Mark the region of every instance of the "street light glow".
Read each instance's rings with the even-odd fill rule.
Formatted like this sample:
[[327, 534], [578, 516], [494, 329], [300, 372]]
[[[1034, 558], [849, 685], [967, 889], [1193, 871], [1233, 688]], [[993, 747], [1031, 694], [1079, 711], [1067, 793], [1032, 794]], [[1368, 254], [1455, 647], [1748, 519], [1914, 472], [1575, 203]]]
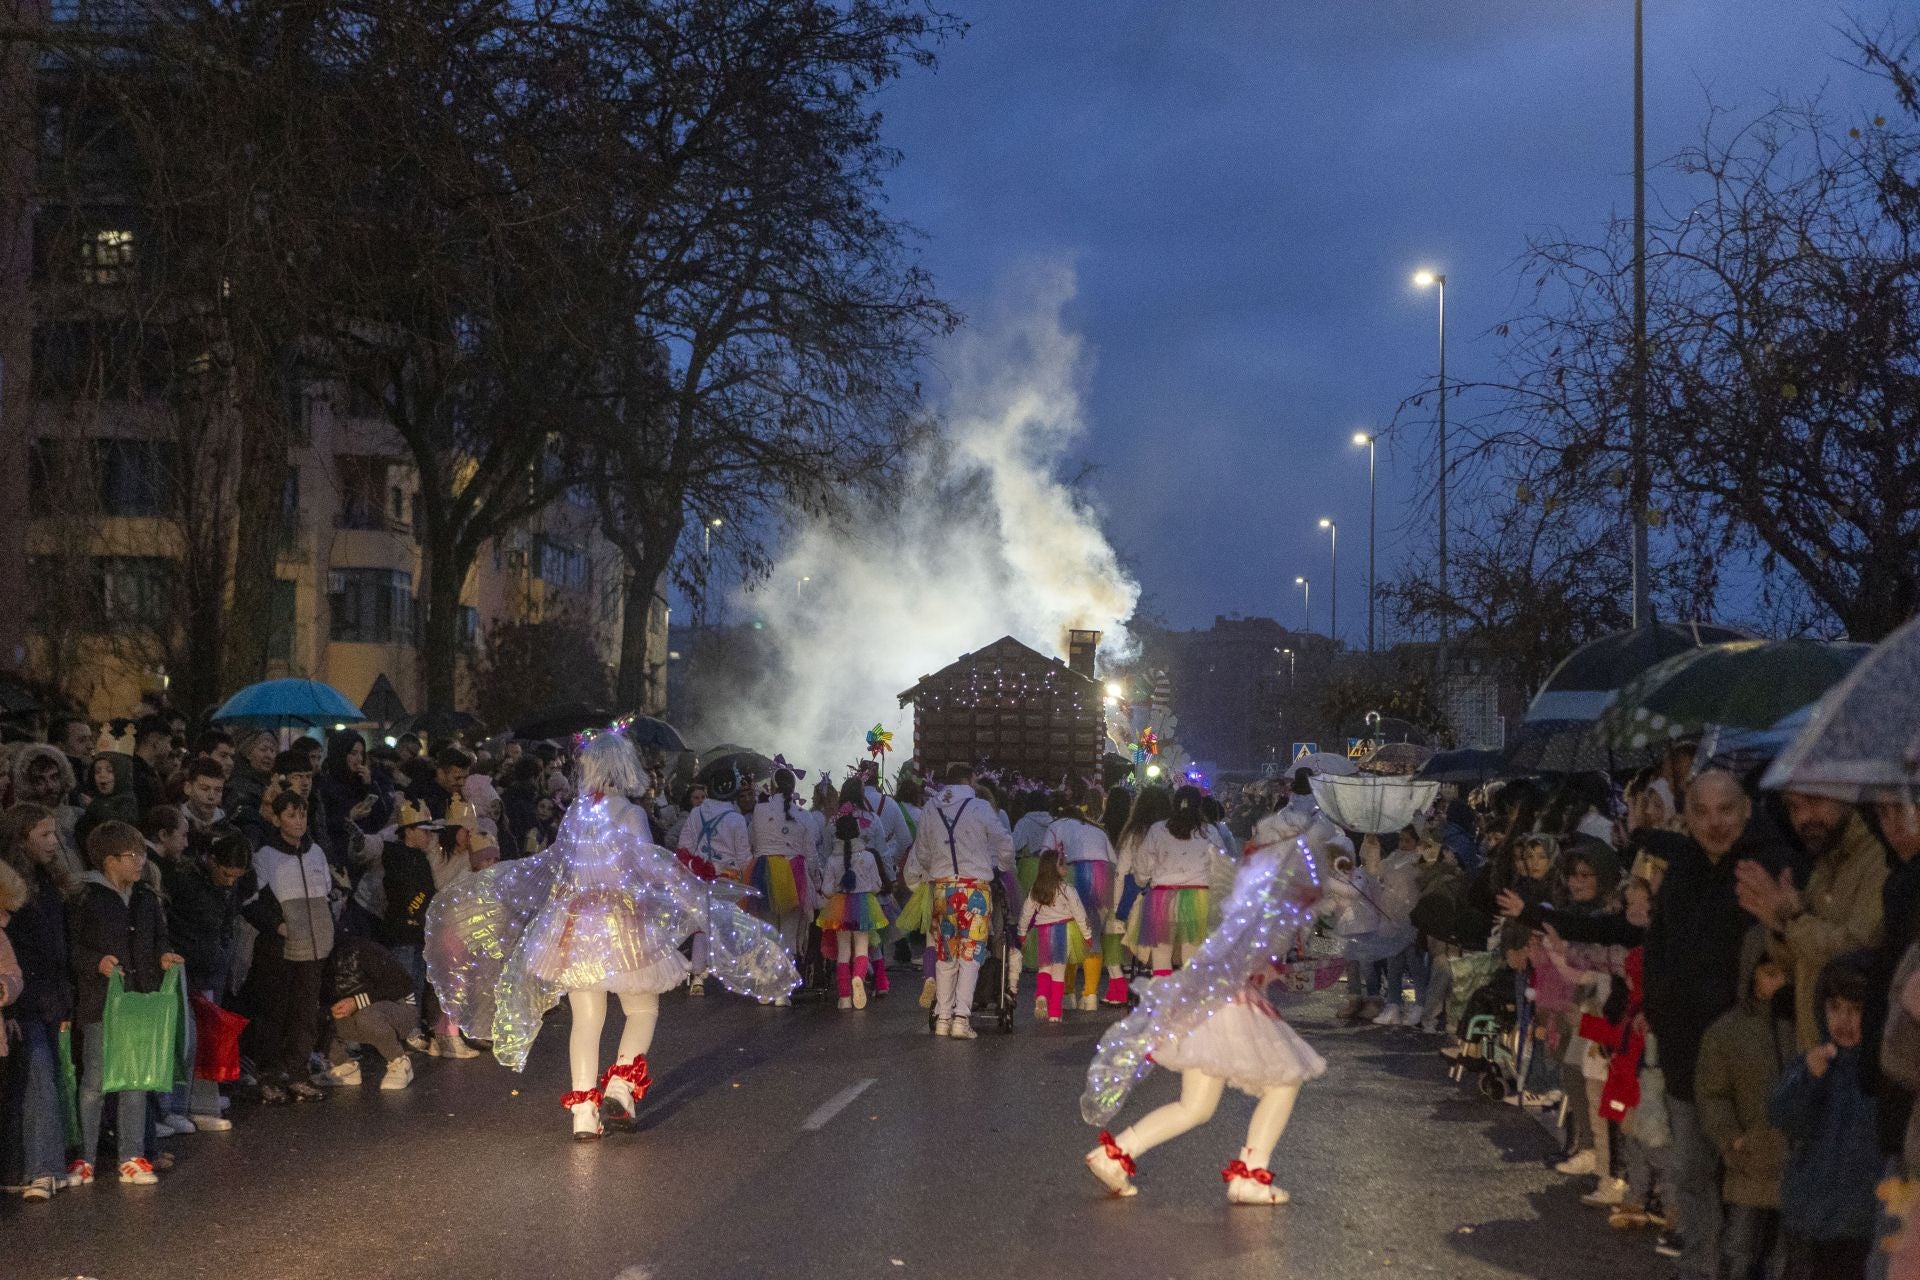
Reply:
[[1149, 779], [1154, 779], [1159, 777], [1162, 772], [1161, 766], [1157, 764], [1152, 764], [1147, 766], [1145, 773]]
[[1121, 685], [1116, 682], [1108, 682], [1105, 686], [1105, 692], [1108, 697], [1117, 701], [1122, 695], [1123, 691]]
[[1328, 529], [1333, 527], [1333, 521], [1329, 518], [1323, 518], [1318, 519], [1318, 527], [1322, 529]]
[[1373, 443], [1375, 437], [1365, 432], [1356, 432], [1352, 438], [1353, 444], [1357, 446], [1365, 446]]
[[1431, 287], [1437, 282], [1438, 278], [1435, 273], [1429, 270], [1419, 270], [1413, 277], [1413, 283], [1419, 287]]
[[718, 528], [723, 527], [724, 521], [720, 518], [716, 517], [711, 519], [708, 523], [711, 528]]
[[1306, 579], [1302, 576], [1297, 576], [1294, 580], [1294, 585], [1305, 585]]

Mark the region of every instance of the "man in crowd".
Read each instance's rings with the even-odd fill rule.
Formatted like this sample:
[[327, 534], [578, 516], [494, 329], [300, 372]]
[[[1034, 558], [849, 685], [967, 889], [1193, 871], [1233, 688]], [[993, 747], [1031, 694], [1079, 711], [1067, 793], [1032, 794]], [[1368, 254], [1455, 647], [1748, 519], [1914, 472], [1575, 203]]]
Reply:
[[1655, 903], [1645, 943], [1644, 1008], [1659, 1045], [1673, 1139], [1673, 1193], [1669, 1206], [1677, 1211], [1683, 1241], [1680, 1274], [1687, 1280], [1713, 1280], [1717, 1271], [1721, 1209], [1719, 1155], [1700, 1122], [1694, 1100], [1694, 1074], [1706, 1028], [1739, 1001], [1741, 943], [1753, 922], [1738, 900], [1734, 849], [1746, 832], [1753, 812], [1751, 802], [1735, 776], [1723, 770], [1708, 770], [1692, 781], [1684, 793], [1689, 837], [1673, 859]]
[[61, 751], [67, 758], [75, 778], [84, 778], [93, 754], [95, 741], [94, 727], [85, 717], [71, 714], [57, 714], [48, 721], [47, 742]]
[[1792, 789], [1783, 794], [1789, 827], [1814, 866], [1804, 892], [1798, 889], [1789, 870], [1773, 874], [1753, 860], [1742, 860], [1736, 867], [1736, 890], [1740, 905], [1770, 932], [1770, 952], [1790, 969], [1795, 995], [1797, 1039], [1802, 1052], [1822, 1043], [1816, 989], [1819, 976], [1831, 960], [1878, 944], [1882, 923], [1881, 892], [1889, 870], [1882, 847], [1854, 806], [1837, 799]]
[[454, 797], [461, 794], [472, 765], [472, 758], [460, 748], [449, 745], [439, 749], [434, 755], [434, 772], [431, 778], [422, 779], [408, 788], [407, 797], [425, 806], [435, 819], [444, 820]]
[[76, 785], [66, 756], [54, 746], [30, 743], [23, 746], [15, 758], [13, 774], [15, 802], [38, 804], [53, 812], [63, 861], [71, 878], [77, 880], [84, 877], [88, 869], [76, 836], [76, 828], [83, 809], [72, 801]]
[[361, 1066], [353, 1054], [362, 1046], [373, 1049], [387, 1065], [379, 1087], [384, 1090], [404, 1089], [414, 1078], [405, 1041], [416, 1033], [420, 1016], [412, 978], [381, 945], [363, 938], [345, 937], [338, 940], [326, 966], [322, 998], [329, 1010], [331, 1035], [327, 1049], [329, 1063], [328, 1078], [338, 1084], [360, 1084], [362, 1077]]
[[975, 795], [973, 769], [962, 762], [948, 766], [943, 787], [929, 797], [904, 874], [909, 887], [930, 881], [934, 943], [937, 949], [935, 1035], [961, 1039], [977, 1038], [970, 1023], [973, 998], [980, 968], [989, 948], [988, 929], [990, 886], [998, 874], [1013, 872], [1015, 863], [1012, 835], [998, 820], [991, 805]]
[[209, 758], [219, 765], [223, 781], [232, 774], [236, 759], [235, 742], [231, 734], [222, 729], [212, 728], [202, 733], [196, 741], [194, 752], [197, 757]]
[[142, 717], [135, 725], [133, 785], [138, 812], [143, 813], [164, 801], [164, 782], [173, 750], [173, 732], [166, 718], [158, 714]]

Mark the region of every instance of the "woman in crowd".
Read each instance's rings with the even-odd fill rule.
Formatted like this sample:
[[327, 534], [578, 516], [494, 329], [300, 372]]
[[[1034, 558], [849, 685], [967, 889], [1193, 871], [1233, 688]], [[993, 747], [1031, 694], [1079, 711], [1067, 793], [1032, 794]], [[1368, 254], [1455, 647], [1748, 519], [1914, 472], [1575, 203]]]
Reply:
[[8, 1186], [20, 1186], [27, 1200], [46, 1201], [62, 1184], [67, 1155], [59, 1092], [58, 1042], [61, 1028], [75, 1016], [64, 900], [76, 888], [60, 858], [54, 813], [44, 806], [22, 803], [0, 812], [0, 856], [26, 886], [25, 902], [13, 908], [4, 928], [22, 975], [22, 993], [6, 1008], [5, 1021], [17, 1029], [5, 1096], [0, 1099], [0, 1176]]
[[1149, 828], [1133, 854], [1133, 874], [1144, 889], [1127, 927], [1126, 944], [1147, 951], [1154, 977], [1164, 976], [1193, 953], [1206, 934], [1209, 915], [1209, 882], [1216, 851], [1205, 830], [1203, 810], [1204, 794], [1195, 786], [1182, 786], [1172, 796], [1172, 813]]
[[751, 860], [748, 878], [757, 893], [756, 911], [773, 926], [791, 955], [798, 956], [806, 941], [807, 921], [815, 905], [812, 879], [808, 870], [808, 855], [814, 847], [814, 829], [797, 797], [797, 777], [791, 769], [781, 768], [773, 773], [773, 794], [758, 801], [753, 809], [749, 833]]
[[882, 867], [871, 842], [880, 839], [877, 824], [866, 810], [861, 781], [856, 774], [841, 789], [839, 806], [833, 818], [830, 844], [813, 865], [817, 895], [823, 903], [817, 921], [835, 964], [836, 986], [840, 1009], [865, 1009], [871, 968], [870, 946], [888, 922], [879, 896], [883, 885]]

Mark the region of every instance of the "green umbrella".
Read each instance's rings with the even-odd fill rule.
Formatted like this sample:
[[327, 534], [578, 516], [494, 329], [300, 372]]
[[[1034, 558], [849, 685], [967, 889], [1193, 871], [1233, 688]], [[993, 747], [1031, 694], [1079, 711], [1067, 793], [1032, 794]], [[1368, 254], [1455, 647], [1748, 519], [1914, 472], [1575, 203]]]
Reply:
[[1701, 734], [1710, 727], [1758, 731], [1767, 729], [1811, 703], [1846, 676], [1869, 649], [1868, 645], [1800, 640], [1773, 641], [1742, 640], [1699, 647], [1668, 657], [1628, 683], [1596, 722], [1595, 737], [1609, 749], [1626, 753]]

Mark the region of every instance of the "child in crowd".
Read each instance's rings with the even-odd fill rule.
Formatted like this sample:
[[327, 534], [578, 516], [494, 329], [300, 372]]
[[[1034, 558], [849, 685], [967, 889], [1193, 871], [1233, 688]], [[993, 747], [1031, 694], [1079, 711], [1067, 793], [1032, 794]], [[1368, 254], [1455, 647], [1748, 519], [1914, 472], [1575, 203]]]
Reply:
[[[92, 829], [87, 840], [87, 858], [92, 869], [69, 908], [68, 941], [77, 990], [75, 1017], [80, 1029], [82, 1068], [78, 1094], [81, 1135], [81, 1151], [69, 1166], [68, 1185], [87, 1185], [94, 1180], [92, 1160], [99, 1144], [103, 1104], [104, 1013], [111, 974], [118, 970], [128, 991], [157, 992], [165, 971], [183, 962], [182, 957], [166, 948], [167, 928], [160, 899], [142, 879], [146, 858], [145, 841], [137, 828], [119, 821], [107, 821]], [[149, 1157], [147, 1093], [127, 1091], [116, 1094], [116, 1133], [120, 1182], [150, 1186], [158, 1181]]]
[[1019, 934], [1023, 945], [1031, 932], [1035, 939], [1037, 997], [1035, 1015], [1052, 1023], [1061, 1023], [1067, 970], [1084, 960], [1092, 935], [1088, 915], [1074, 886], [1065, 882], [1061, 852], [1049, 847], [1042, 852], [1021, 919]]
[[1854, 1280], [1862, 1274], [1871, 1252], [1876, 1187], [1883, 1167], [1877, 1148], [1875, 1099], [1863, 1086], [1861, 1071], [1862, 1022], [1870, 985], [1865, 966], [1851, 956], [1831, 961], [1820, 974], [1818, 991], [1823, 1040], [1781, 1073], [1768, 1104], [1768, 1119], [1787, 1137], [1789, 1152], [1780, 1191], [1781, 1219], [1786, 1251], [1785, 1280]]
[[4, 925], [5, 935], [22, 974], [22, 992], [5, 1010], [6, 1033], [12, 1042], [5, 1092], [0, 1094], [0, 1179], [31, 1201], [47, 1201], [64, 1183], [62, 1172], [66, 1165], [65, 1136], [58, 1091], [57, 1043], [60, 1030], [73, 1016], [73, 994], [63, 899], [72, 887], [58, 836], [56, 812], [39, 804], [19, 803], [0, 814], [0, 860], [22, 880], [27, 891]]
[[[239, 901], [252, 890], [240, 887], [251, 867], [253, 853], [244, 836], [229, 828], [206, 842], [204, 850], [161, 865], [171, 949], [185, 958], [188, 990], [217, 1005], [226, 1005]], [[222, 1115], [218, 1084], [197, 1079], [177, 1088], [172, 1113], [176, 1120], [183, 1119], [193, 1128], [178, 1127], [180, 1132], [230, 1130], [232, 1123]]]
[[1742, 954], [1742, 1001], [1707, 1028], [1696, 1067], [1695, 1100], [1701, 1126], [1720, 1154], [1724, 1168], [1722, 1197], [1727, 1211], [1720, 1239], [1727, 1280], [1765, 1280], [1777, 1233], [1781, 1182], [1787, 1159], [1786, 1138], [1768, 1121], [1768, 1103], [1781, 1074], [1798, 1057], [1790, 1004], [1783, 1018], [1775, 1008], [1776, 998], [1789, 982], [1788, 970], [1765, 953], [1765, 931], [1756, 927], [1744, 942]]
[[830, 852], [817, 859], [817, 893], [825, 903], [816, 920], [826, 937], [832, 938], [839, 1009], [864, 1009], [868, 1004], [867, 983], [871, 971], [870, 942], [888, 923], [879, 895], [884, 883], [879, 860], [870, 841], [881, 840], [881, 833], [864, 809], [860, 781], [854, 776], [842, 789], [847, 798], [835, 817]]
[[252, 867], [259, 889], [242, 910], [262, 935], [263, 948], [256, 948], [256, 968], [267, 958], [261, 952], [277, 952], [277, 963], [257, 986], [261, 1001], [255, 1017], [263, 1104], [314, 1100], [324, 1095], [308, 1081], [308, 1064], [317, 1034], [322, 970], [335, 940], [329, 898], [333, 878], [324, 852], [307, 836], [307, 801], [290, 785], [267, 804], [275, 834], [255, 851]]
[[412, 977], [384, 948], [366, 939], [342, 938], [326, 963], [323, 991], [330, 1018], [329, 1078], [340, 1084], [358, 1084], [363, 1076], [353, 1052], [363, 1046], [373, 1049], [387, 1065], [379, 1088], [390, 1091], [406, 1088], [414, 1079], [405, 1041], [417, 1033], [419, 1018]]
[[1101, 972], [1106, 970], [1108, 1003], [1125, 1004], [1126, 994], [1122, 968], [1121, 933], [1108, 927], [1116, 894], [1115, 854], [1108, 836], [1089, 816], [1097, 813], [1098, 793], [1081, 779], [1071, 779], [1057, 799], [1054, 808], [1055, 819], [1048, 828], [1044, 847], [1060, 856], [1064, 873], [1088, 915], [1090, 945], [1082, 966], [1083, 991], [1076, 1007], [1069, 993], [1066, 1005], [1090, 1012], [1098, 1008]]

